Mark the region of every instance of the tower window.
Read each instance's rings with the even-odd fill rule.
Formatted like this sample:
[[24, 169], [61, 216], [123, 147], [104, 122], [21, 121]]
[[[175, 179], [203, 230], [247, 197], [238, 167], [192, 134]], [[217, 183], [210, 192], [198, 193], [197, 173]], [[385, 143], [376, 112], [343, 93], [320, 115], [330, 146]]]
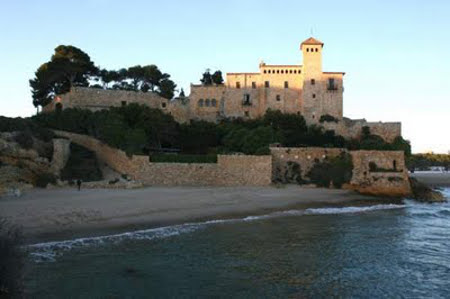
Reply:
[[281, 96], [280, 95], [276, 95], [276, 101], [281, 101]]
[[280, 70], [277, 70], [277, 74], [281, 73], [280, 72]]
[[315, 79], [311, 79], [311, 85], [315, 85]]
[[268, 70], [269, 75], [271, 72], [271, 70]]
[[167, 105], [164, 101], [162, 104], [162, 108], [166, 108], [166, 104]]
[[265, 73], [268, 71], [264, 70], [264, 74]]
[[288, 81], [285, 81], [284, 84], [284, 88], [289, 88], [289, 86]]
[[238, 90], [241, 86], [240, 87], [240, 82], [236, 82], [236, 87]]
[[243, 101], [243, 105], [245, 106], [249, 106], [251, 105], [250, 94], [244, 94]]
[[204, 101], [203, 99], [199, 99], [198, 104], [199, 107], [203, 107]]
[[294, 72], [291, 70], [288, 72], [291, 74]]
[[269, 88], [270, 86], [270, 85], [269, 81], [265, 81], [265, 88]]
[[298, 73], [301, 74], [301, 70], [298, 70]]
[[316, 47], [315, 52], [318, 52], [318, 48], [317, 49]]
[[307, 52], [309, 52], [309, 48], [307, 48]]
[[127, 104], [127, 102], [125, 101], [121, 101], [121, 105], [124, 106], [128, 105]]
[[252, 88], [255, 89], [256, 89], [256, 82], [252, 82]]
[[217, 102], [216, 99], [212, 99], [211, 102], [211, 106], [216, 107], [217, 106]]
[[284, 70], [281, 70], [282, 75], [284, 72]]
[[297, 72], [297, 70], [294, 70], [294, 74], [298, 73]]
[[208, 107], [210, 106], [210, 101], [211, 100], [207, 99], [205, 101], [205, 106]]
[[246, 111], [244, 112], [246, 117], [249, 117], [249, 111]]
[[312, 94], [312, 98], [316, 98], [316, 94]]

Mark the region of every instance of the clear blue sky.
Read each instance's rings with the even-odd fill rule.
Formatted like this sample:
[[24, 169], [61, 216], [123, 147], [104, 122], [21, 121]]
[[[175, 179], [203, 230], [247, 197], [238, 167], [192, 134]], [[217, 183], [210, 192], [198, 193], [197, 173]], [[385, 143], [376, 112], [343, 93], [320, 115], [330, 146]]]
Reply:
[[109, 69], [115, 69], [140, 64], [155, 64], [171, 75], [173, 80], [187, 91], [191, 82], [197, 82], [204, 68], [220, 69], [224, 72], [257, 71], [259, 60], [275, 64], [301, 64], [300, 42], [310, 36], [313, 27], [314, 36], [325, 43], [323, 61], [324, 71], [345, 71], [344, 115], [353, 118], [365, 118], [371, 121], [402, 121], [404, 137], [411, 140], [415, 152], [425, 151], [446, 152], [450, 150], [449, 124], [450, 104], [450, 0], [349, 1], [266, 1], [262, 0], [188, 1], [138, 1], [88, 0], [66, 1], [14, 1], [0, 0], [0, 115], [13, 116], [28, 116], [34, 113], [28, 82], [39, 65], [49, 59], [55, 47], [61, 44], [71, 44], [87, 52], [96, 64]]

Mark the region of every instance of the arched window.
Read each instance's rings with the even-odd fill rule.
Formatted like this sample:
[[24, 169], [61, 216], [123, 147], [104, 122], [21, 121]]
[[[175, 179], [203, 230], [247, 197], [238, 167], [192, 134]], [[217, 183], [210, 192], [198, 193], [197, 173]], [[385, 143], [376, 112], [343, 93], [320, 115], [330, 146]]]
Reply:
[[284, 70], [281, 70], [282, 75], [284, 72]]
[[317, 49], [316, 47], [315, 52], [318, 52], [318, 48]]
[[208, 107], [210, 106], [210, 101], [211, 100], [207, 99], [205, 101], [205, 106]]
[[203, 107], [204, 103], [204, 100], [203, 99], [199, 99], [198, 104], [199, 107]]
[[294, 72], [291, 70], [288, 72], [291, 74]]
[[271, 70], [268, 70], [269, 75], [271, 72]]
[[264, 74], [265, 73], [268, 71], [264, 70]]
[[307, 52], [309, 52], [309, 48], [307, 48]]
[[297, 70], [294, 70], [294, 74], [298, 73], [297, 72]]
[[217, 102], [216, 99], [213, 98], [211, 101], [211, 106], [216, 107], [217, 106]]
[[280, 70], [277, 70], [277, 74], [281, 73], [280, 72]]
[[393, 160], [393, 169], [396, 170], [397, 170], [397, 161], [395, 160]]

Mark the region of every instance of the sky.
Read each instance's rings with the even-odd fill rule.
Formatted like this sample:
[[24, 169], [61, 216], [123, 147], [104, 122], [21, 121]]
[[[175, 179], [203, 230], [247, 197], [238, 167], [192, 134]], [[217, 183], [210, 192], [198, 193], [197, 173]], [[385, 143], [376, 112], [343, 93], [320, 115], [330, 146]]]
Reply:
[[450, 0], [437, 0], [317, 1], [224, 0], [220, 1], [181, 0], [139, 1], [92, 0], [54, 1], [0, 0], [0, 115], [26, 117], [35, 113], [28, 81], [40, 65], [49, 60], [55, 47], [61, 44], [76, 46], [88, 53], [93, 61], [102, 68], [115, 69], [137, 65], [155, 64], [164, 72], [169, 73], [179, 87], [183, 87], [188, 95], [190, 83], [198, 83], [203, 71], [207, 68], [224, 72], [257, 72], [261, 59], [268, 64], [302, 64], [299, 44], [311, 35], [325, 43], [323, 54], [323, 71], [346, 71], [344, 79], [344, 116], [352, 118], [365, 118], [369, 121], [401, 121], [403, 137], [411, 141], [413, 152], [431, 151], [445, 153], [450, 151], [449, 117], [450, 111]]

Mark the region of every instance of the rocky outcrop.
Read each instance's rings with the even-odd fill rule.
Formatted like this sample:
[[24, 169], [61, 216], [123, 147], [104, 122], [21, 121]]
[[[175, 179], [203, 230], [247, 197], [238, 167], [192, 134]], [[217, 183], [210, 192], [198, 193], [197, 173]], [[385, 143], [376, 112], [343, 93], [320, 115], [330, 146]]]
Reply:
[[446, 200], [442, 193], [431, 188], [425, 184], [420, 182], [416, 179], [414, 178], [410, 178], [410, 183], [412, 190], [412, 195], [413, 199], [414, 199], [421, 202], [427, 202], [431, 203], [440, 202], [446, 202]]
[[59, 176], [61, 171], [66, 165], [69, 159], [71, 151], [70, 148], [70, 144], [71, 144], [70, 140], [61, 138], [56, 138], [58, 139], [53, 139], [53, 155], [51, 163], [51, 167], [52, 173]]

